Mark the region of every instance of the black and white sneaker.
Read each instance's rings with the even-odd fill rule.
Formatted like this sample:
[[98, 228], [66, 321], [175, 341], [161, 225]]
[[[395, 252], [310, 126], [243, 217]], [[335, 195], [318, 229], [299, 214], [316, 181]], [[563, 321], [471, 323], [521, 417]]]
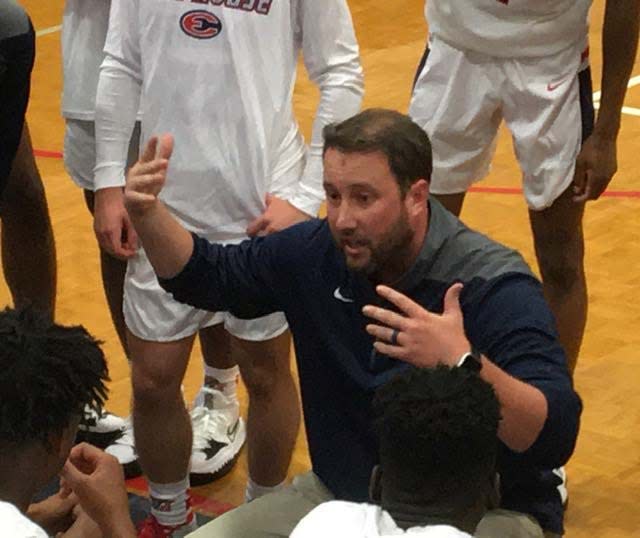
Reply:
[[133, 431], [131, 421], [108, 412], [99, 413], [91, 408], [86, 407], [76, 435], [76, 442], [86, 442], [95, 446], [116, 457], [122, 466], [126, 478], [132, 478], [142, 474], [134, 444]]
[[567, 475], [566, 471], [564, 466], [552, 470], [552, 472], [560, 479], [560, 483], [556, 486], [561, 499], [562, 505], [566, 507], [568, 503]]
[[202, 405], [197, 405], [191, 412], [193, 431], [193, 444], [190, 471], [190, 481], [193, 486], [203, 485], [222, 477], [232, 469], [246, 440], [246, 427], [244, 421], [239, 416], [239, 406], [237, 400], [226, 397], [222, 392], [205, 386], [201, 389]]
[[112, 443], [122, 435], [126, 429], [127, 423], [125, 419], [111, 413], [104, 411], [100, 414], [93, 409], [86, 406], [77, 431], [76, 442], [86, 442], [103, 449]]

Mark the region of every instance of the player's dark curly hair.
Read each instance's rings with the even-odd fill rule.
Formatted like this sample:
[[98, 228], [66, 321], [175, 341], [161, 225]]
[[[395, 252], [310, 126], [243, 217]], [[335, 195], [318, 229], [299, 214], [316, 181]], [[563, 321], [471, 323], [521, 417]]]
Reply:
[[100, 411], [107, 394], [105, 383], [108, 379], [107, 368], [100, 344], [81, 326], [63, 326], [55, 324], [44, 315], [29, 308], [16, 310], [8, 308], [0, 312], [0, 449], [23, 446], [35, 442], [41, 442], [47, 447], [50, 434], [61, 434], [74, 418], [80, 415], [86, 404]]
[[465, 369], [440, 366], [433, 369], [409, 369], [378, 389], [373, 403], [375, 429], [378, 436], [383, 479], [392, 477], [396, 485], [425, 499], [433, 499], [445, 496], [460, 496], [463, 490], [469, 499], [483, 490], [494, 474], [498, 447], [497, 430], [500, 417], [499, 403], [492, 387], [476, 374]]
[[430, 181], [432, 170], [432, 151], [430, 142], [426, 132], [407, 116], [396, 111], [378, 108], [365, 110], [342, 122], [325, 126], [323, 131], [325, 152], [329, 149], [336, 149], [345, 153], [366, 153], [378, 151], [386, 155], [391, 170], [398, 182], [401, 192], [405, 194], [413, 183], [421, 178]]

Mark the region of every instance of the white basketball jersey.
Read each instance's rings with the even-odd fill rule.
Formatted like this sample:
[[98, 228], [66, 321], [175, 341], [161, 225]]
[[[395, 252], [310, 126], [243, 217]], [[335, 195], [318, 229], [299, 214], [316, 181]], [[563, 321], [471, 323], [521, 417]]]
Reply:
[[592, 0], [427, 0], [425, 11], [430, 33], [440, 38], [456, 48], [470, 50], [497, 57], [538, 57], [554, 54], [571, 46], [582, 40], [586, 43], [588, 32], [588, 13]]
[[403, 536], [408, 536], [412, 538], [473, 538], [468, 534], [452, 526], [442, 525], [415, 526], [405, 530], [399, 527], [388, 512], [378, 506], [370, 504], [341, 501], [329, 501], [319, 505], [302, 519], [291, 534], [291, 538], [387, 538]]
[[[306, 147], [293, 114], [292, 99], [299, 51], [304, 48], [305, 63], [311, 77], [322, 86], [322, 77], [330, 77], [334, 66], [348, 66], [332, 85], [348, 87], [357, 84], [360, 71], [357, 47], [348, 8], [343, 0], [195, 0], [114, 0], [105, 52], [141, 79], [142, 141], [154, 134], [171, 132], [176, 142], [162, 198], [176, 216], [191, 230], [208, 235], [213, 230], [228, 238], [244, 234], [248, 216], [258, 216], [264, 209], [265, 193], [273, 192], [272, 183], [279, 181], [279, 193], [298, 186], [305, 165]], [[324, 121], [333, 121], [357, 112], [361, 98], [340, 106], [342, 87], [322, 102]], [[316, 196], [322, 199], [321, 168], [316, 171]]]
[[103, 51], [109, 18], [110, 0], [66, 0], [64, 11], [62, 29], [62, 50], [64, 83], [62, 98], [62, 115], [67, 119], [94, 120], [95, 99], [100, 67], [104, 56]]

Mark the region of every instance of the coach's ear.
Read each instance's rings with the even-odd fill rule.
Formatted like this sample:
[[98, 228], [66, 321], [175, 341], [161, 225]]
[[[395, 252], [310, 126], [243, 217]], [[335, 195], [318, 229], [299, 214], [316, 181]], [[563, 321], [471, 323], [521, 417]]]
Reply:
[[429, 183], [424, 179], [419, 179], [412, 184], [406, 194], [404, 201], [406, 209], [409, 215], [414, 216], [424, 212], [427, 202], [429, 194]]
[[382, 471], [379, 465], [375, 465], [373, 469], [371, 474], [369, 486], [369, 495], [371, 502], [378, 505], [381, 501], [382, 483], [381, 484]]

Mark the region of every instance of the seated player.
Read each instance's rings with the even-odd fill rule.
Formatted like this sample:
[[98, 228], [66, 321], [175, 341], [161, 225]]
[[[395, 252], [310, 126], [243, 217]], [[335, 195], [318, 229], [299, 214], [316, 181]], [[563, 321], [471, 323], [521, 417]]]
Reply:
[[292, 534], [292, 538], [348, 537], [353, 538], [404, 535], [448, 538], [467, 537], [473, 534], [478, 524], [490, 507], [497, 505], [496, 461], [498, 450], [497, 430], [500, 418], [499, 404], [493, 389], [474, 372], [464, 368], [439, 366], [434, 369], [418, 369], [405, 371], [378, 389], [373, 404], [374, 423], [379, 445], [380, 463], [375, 467], [371, 478], [370, 497], [373, 504], [333, 501], [319, 505], [300, 522]]
[[128, 505], [122, 472], [116, 459], [87, 444], [76, 445], [62, 474], [66, 489], [45, 501], [29, 507], [32, 497], [54, 478], [61, 470], [73, 445], [83, 409], [87, 404], [99, 411], [106, 396], [107, 369], [103, 353], [97, 341], [81, 326], [67, 327], [54, 324], [46, 315], [31, 309], [5, 310], [0, 313], [0, 393], [2, 400], [0, 419], [0, 536], [15, 538], [39, 538], [64, 531], [63, 538], [106, 536], [125, 538], [136, 537], [128, 512]]

